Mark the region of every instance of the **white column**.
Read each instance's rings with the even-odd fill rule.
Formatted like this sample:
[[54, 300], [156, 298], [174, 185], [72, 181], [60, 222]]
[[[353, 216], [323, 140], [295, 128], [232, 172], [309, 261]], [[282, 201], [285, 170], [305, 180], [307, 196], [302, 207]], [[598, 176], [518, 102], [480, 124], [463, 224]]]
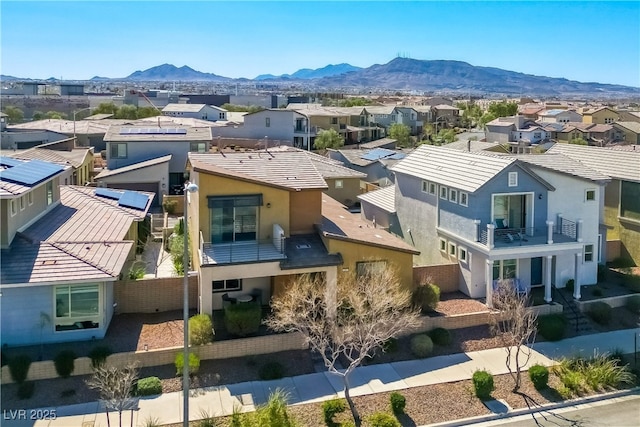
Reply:
[[547, 229], [547, 244], [553, 244], [553, 225], [554, 225], [553, 221], [548, 220], [546, 221]]
[[577, 242], [582, 242], [583, 240], [583, 220], [579, 219], [578, 218], [576, 225], [576, 236]]
[[548, 256], [543, 259], [544, 263], [544, 275], [545, 299], [546, 303], [551, 303], [552, 301], [551, 283], [552, 279], [552, 256]]
[[495, 225], [493, 224], [487, 224], [487, 245], [489, 249], [493, 249], [494, 247], [494, 233]]
[[582, 253], [579, 252], [575, 254], [575, 261], [574, 284], [574, 299], [578, 300], [581, 298], [581, 294], [580, 290], [581, 282], [580, 278], [581, 276]]
[[486, 293], [486, 304], [489, 308], [493, 307], [492, 301], [493, 287], [493, 260], [486, 260], [485, 271]]

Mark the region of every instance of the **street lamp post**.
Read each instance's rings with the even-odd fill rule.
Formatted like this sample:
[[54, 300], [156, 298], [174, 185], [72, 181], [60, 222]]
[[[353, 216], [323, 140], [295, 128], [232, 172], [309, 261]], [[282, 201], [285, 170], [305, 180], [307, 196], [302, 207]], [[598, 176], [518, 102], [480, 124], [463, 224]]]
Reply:
[[189, 293], [188, 289], [189, 285], [189, 267], [190, 261], [189, 254], [188, 231], [188, 213], [189, 193], [196, 193], [199, 187], [194, 183], [186, 182], [184, 189], [184, 206], [183, 235], [184, 239], [183, 262], [184, 281], [183, 310], [184, 332], [183, 367], [183, 396], [184, 402], [183, 407], [184, 411], [183, 416], [183, 427], [189, 427], [189, 337], [188, 332], [189, 310]]
[[87, 110], [91, 110], [92, 107], [87, 107], [79, 110], [75, 110], [73, 113], [73, 136], [75, 140], [76, 138], [76, 114], [79, 112]]

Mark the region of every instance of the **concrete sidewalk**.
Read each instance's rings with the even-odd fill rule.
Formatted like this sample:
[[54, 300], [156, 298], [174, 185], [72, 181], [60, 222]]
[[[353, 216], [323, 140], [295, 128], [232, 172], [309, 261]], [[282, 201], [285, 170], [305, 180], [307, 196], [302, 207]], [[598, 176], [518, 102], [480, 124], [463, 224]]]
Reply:
[[[502, 348], [391, 363], [365, 366], [357, 368], [352, 375], [352, 396], [356, 396], [420, 386], [469, 379], [477, 369], [484, 369], [496, 375], [508, 373], [505, 363], [506, 351]], [[230, 415], [236, 407], [243, 411], [253, 411], [255, 407], [266, 402], [270, 393], [279, 387], [290, 394], [290, 404], [313, 403], [344, 396], [341, 377], [327, 373], [315, 373], [269, 381], [256, 381], [191, 390], [189, 410], [191, 420], [202, 419], [205, 415], [214, 416]], [[532, 355], [526, 368], [537, 363], [549, 366], [554, 363], [552, 359], [579, 354], [592, 355], [594, 351], [605, 352], [618, 349], [625, 353], [634, 353], [635, 337], [640, 341], [640, 329], [631, 329], [577, 337], [556, 342], [534, 343]], [[62, 427], [107, 426], [107, 420], [103, 409], [98, 402], [54, 408], [57, 418], [53, 420], [17, 420], [4, 410], [1, 425], [13, 427], [37, 426]], [[162, 424], [182, 423], [182, 392], [174, 392], [148, 398], [141, 398], [136, 401], [136, 410], [123, 413], [123, 425], [129, 425], [133, 415], [133, 426], [145, 425], [146, 421], [153, 419]], [[117, 423], [117, 414], [111, 414], [111, 421]], [[27, 415], [38, 413], [27, 411]]]

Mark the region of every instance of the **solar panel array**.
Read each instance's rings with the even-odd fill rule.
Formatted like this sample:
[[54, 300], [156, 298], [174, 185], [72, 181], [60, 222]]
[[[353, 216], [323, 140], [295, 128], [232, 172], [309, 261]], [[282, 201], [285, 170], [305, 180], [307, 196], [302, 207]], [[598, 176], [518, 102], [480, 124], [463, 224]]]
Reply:
[[183, 128], [162, 128], [156, 127], [154, 128], [123, 128], [119, 131], [121, 135], [142, 134], [148, 134], [169, 135], [173, 134], [180, 135], [186, 135], [187, 130]]
[[396, 154], [395, 151], [381, 148], [377, 148], [368, 152], [361, 156], [362, 159], [372, 161], [379, 160], [379, 159], [388, 157], [393, 155]]
[[144, 210], [146, 207], [150, 197], [148, 195], [129, 190], [121, 191], [105, 188], [97, 188], [95, 192], [96, 196], [117, 200], [119, 206], [127, 207], [140, 210]]
[[28, 186], [32, 186], [49, 178], [64, 170], [64, 166], [37, 160], [32, 160], [28, 162], [22, 162], [6, 169], [0, 171], [0, 180], [7, 181]]
[[20, 165], [21, 164], [25, 162], [17, 159], [15, 159], [10, 157], [0, 156], [0, 165], [3, 166], [8, 167], [12, 167]]

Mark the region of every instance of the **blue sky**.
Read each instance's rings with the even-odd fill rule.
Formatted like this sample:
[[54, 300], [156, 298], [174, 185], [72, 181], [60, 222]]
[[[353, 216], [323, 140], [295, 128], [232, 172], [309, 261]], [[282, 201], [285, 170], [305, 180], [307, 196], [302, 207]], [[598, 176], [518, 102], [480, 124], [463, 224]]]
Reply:
[[400, 55], [418, 59], [445, 59], [465, 61], [473, 65], [497, 67], [518, 72], [579, 80], [640, 86], [640, 2], [502, 1], [485, 2], [409, 1], [319, 1], [256, 1], [195, 1], [12, 1], [2, 0], [0, 4], [1, 20], [0, 73], [20, 77], [38, 78], [89, 79], [94, 76], [120, 77], [161, 64], [187, 65], [197, 70], [234, 78], [270, 74], [292, 73], [301, 68], [316, 68], [344, 62], [363, 67], [385, 63]]

